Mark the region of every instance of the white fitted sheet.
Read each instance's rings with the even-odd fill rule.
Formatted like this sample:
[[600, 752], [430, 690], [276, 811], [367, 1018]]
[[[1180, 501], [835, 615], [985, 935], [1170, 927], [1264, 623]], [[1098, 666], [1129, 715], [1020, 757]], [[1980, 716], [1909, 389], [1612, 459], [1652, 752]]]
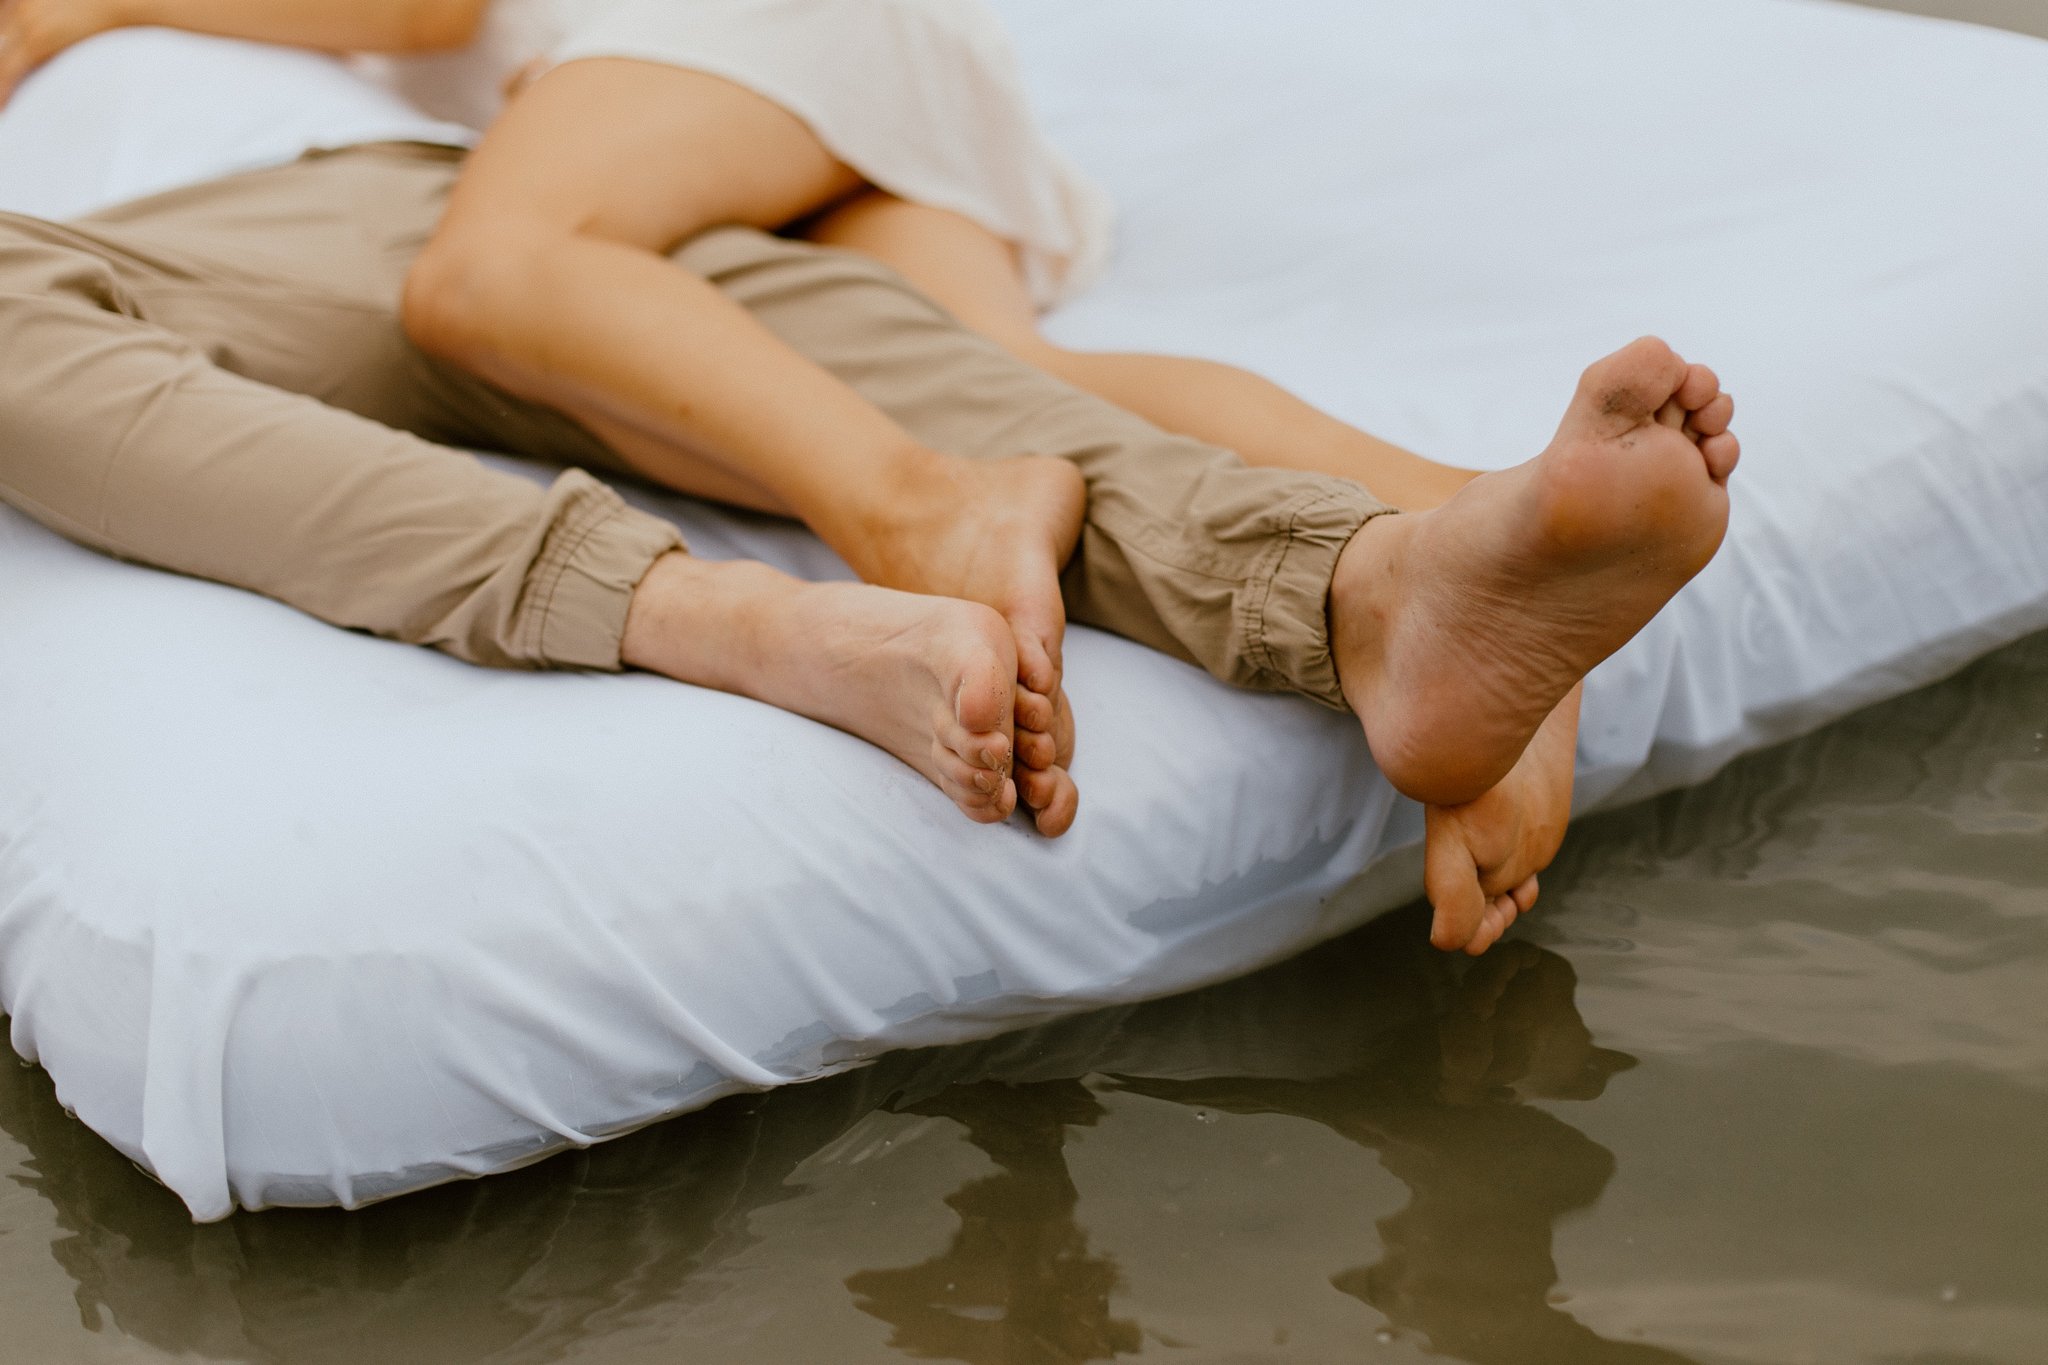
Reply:
[[[503, 675], [323, 627], [270, 602], [98, 558], [0, 510], [0, 994], [20, 1053], [48, 1067], [66, 1104], [210, 1219], [241, 1205], [361, 1202], [620, 1132], [735, 1090], [812, 1078], [901, 1046], [962, 1040], [1050, 1014], [1171, 992], [1285, 956], [1415, 892], [1418, 813], [1392, 796], [1344, 719], [1295, 700], [1232, 693], [1182, 665], [1084, 629], [1069, 648], [1086, 814], [1065, 841], [967, 825], [913, 774], [851, 738], [762, 706], [653, 679]], [[1454, 462], [1500, 466], [1540, 447], [1584, 362], [1647, 330], [1716, 365], [1740, 399], [1747, 452], [1730, 542], [1717, 562], [1590, 684], [1581, 756], [1583, 801], [1606, 804], [1704, 776], [1729, 757], [1934, 678], [2048, 619], [2048, 45], [1802, 0], [1494, 0], [1412, 6], [1397, 0], [1003, 0], [1054, 136], [1119, 196], [1126, 235], [1112, 280], [1055, 321], [1071, 342], [1188, 350], [1247, 362], [1390, 437]], [[155, 34], [118, 34], [73, 54], [0, 121], [0, 208], [50, 203], [53, 137], [70, 163], [207, 171], [249, 164], [248, 146], [224, 138], [210, 167], [188, 133], [262, 85], [228, 70], [319, 60]], [[86, 121], [101, 60], [146, 80], [148, 43], [172, 43], [215, 77], [182, 85], [180, 119]], [[800, 530], [653, 499], [709, 554], [753, 554], [818, 577], [839, 566]], [[108, 199], [161, 184], [107, 174], [93, 193]], [[370, 110], [338, 96], [328, 142]]]

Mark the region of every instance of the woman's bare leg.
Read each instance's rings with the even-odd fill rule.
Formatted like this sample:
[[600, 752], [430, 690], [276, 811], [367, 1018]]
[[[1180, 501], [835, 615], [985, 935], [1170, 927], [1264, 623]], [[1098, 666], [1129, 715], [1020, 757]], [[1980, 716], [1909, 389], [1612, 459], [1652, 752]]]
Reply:
[[[775, 227], [827, 207], [862, 185], [793, 115], [743, 87], [706, 75], [639, 61], [587, 60], [550, 70], [519, 93], [466, 166], [442, 223], [407, 281], [404, 324], [418, 344], [525, 397], [563, 410], [613, 440], [640, 473], [670, 486], [786, 512], [805, 521], [872, 583], [975, 600], [998, 611], [1015, 631], [1022, 692], [1056, 705], [1063, 610], [1057, 577], [1079, 534], [1084, 492], [1068, 462], [1036, 458], [968, 462], [926, 448], [845, 384], [796, 352], [723, 294], [663, 255], [679, 241], [722, 223]], [[1018, 788], [1048, 834], [1072, 823], [1073, 784], [1057, 766], [1018, 773]], [[1044, 713], [1020, 693], [1020, 714]]]
[[1389, 503], [1415, 511], [1439, 506], [1476, 474], [1435, 463], [1345, 424], [1255, 374], [1217, 362], [1185, 357], [1067, 350], [1044, 338], [1011, 246], [969, 218], [869, 190], [821, 215], [804, 229], [811, 240], [867, 253], [889, 265], [967, 325], [1035, 365], [1174, 432], [1234, 450], [1249, 463], [1332, 474], [1358, 482]]

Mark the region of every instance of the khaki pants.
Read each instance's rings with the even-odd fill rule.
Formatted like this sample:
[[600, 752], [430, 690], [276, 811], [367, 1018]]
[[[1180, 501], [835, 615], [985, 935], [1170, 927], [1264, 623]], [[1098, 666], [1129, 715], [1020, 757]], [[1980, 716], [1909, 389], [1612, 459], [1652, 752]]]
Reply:
[[[584, 468], [624, 472], [615, 457], [575, 423], [427, 358], [403, 338], [396, 309], [406, 270], [438, 220], [460, 154], [417, 146], [362, 147], [156, 197], [65, 226], [0, 214], [0, 498], [59, 532], [107, 553], [261, 592], [328, 620], [498, 666], [616, 669], [628, 599], [652, 561], [682, 543], [668, 523], [630, 508]], [[1070, 615], [1186, 659], [1241, 687], [1295, 691], [1341, 708], [1324, 613], [1336, 555], [1366, 519], [1389, 509], [1353, 483], [1296, 472], [1246, 469], [1232, 454], [1172, 435], [1027, 366], [967, 331], [884, 268], [864, 259], [733, 228], [695, 239], [676, 255], [931, 446], [972, 458], [1037, 452], [1073, 460], [1088, 481], [1089, 510], [1079, 549], [1063, 578]], [[548, 490], [491, 469], [454, 447], [497, 448], [572, 465]]]

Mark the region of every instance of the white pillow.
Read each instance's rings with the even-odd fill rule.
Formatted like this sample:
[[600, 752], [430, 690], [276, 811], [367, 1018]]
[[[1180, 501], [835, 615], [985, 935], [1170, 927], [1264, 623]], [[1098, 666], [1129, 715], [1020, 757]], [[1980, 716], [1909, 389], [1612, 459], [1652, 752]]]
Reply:
[[394, 95], [354, 74], [338, 60], [310, 52], [153, 29], [110, 31], [69, 50], [27, 79], [0, 119], [0, 210], [59, 219], [217, 176], [291, 161], [309, 150], [380, 141], [415, 141], [468, 145], [475, 135], [463, 127], [431, 120]]
[[[968, 825], [909, 771], [852, 739], [764, 707], [651, 679], [507, 675], [328, 629], [267, 601], [97, 558], [8, 513], [0, 517], [0, 985], [18, 1051], [48, 1067], [66, 1104], [208, 1218], [270, 1203], [351, 1203], [518, 1163], [753, 1087], [823, 1075], [895, 1047], [966, 1039], [1049, 1014], [1169, 992], [1287, 955], [1415, 892], [1417, 811], [1391, 796], [1346, 720], [1292, 699], [1241, 695], [1137, 646], [1079, 630], [1069, 650], [1086, 808], [1066, 841]], [[1466, 464], [1505, 464], [1540, 447], [1584, 361], [1650, 329], [1720, 367], [1743, 404], [1744, 464], [1733, 536], [1717, 563], [1591, 682], [1580, 761], [1588, 800], [1611, 800], [1703, 775], [1729, 756], [1928, 680], [2048, 619], [2048, 178], [2013, 171], [2048, 164], [2048, 45], [1796, 0], [1295, 0], [1003, 0], [1054, 131], [1124, 202], [1128, 240], [1115, 278], [1057, 322], [1069, 341], [1199, 351], [1247, 361], [1412, 447]], [[796, 529], [662, 500], [706, 553], [752, 553], [817, 577], [838, 566]], [[125, 125], [73, 154], [105, 160], [143, 133]]]

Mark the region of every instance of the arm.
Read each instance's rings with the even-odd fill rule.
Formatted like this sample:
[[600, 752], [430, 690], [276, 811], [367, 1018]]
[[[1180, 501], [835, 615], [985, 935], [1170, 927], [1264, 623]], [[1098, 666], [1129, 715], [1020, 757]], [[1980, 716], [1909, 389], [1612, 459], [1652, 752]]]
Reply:
[[458, 48], [473, 40], [490, 0], [0, 0], [0, 106], [27, 74], [68, 47], [109, 29], [132, 26], [155, 26], [332, 51], [419, 52]]

